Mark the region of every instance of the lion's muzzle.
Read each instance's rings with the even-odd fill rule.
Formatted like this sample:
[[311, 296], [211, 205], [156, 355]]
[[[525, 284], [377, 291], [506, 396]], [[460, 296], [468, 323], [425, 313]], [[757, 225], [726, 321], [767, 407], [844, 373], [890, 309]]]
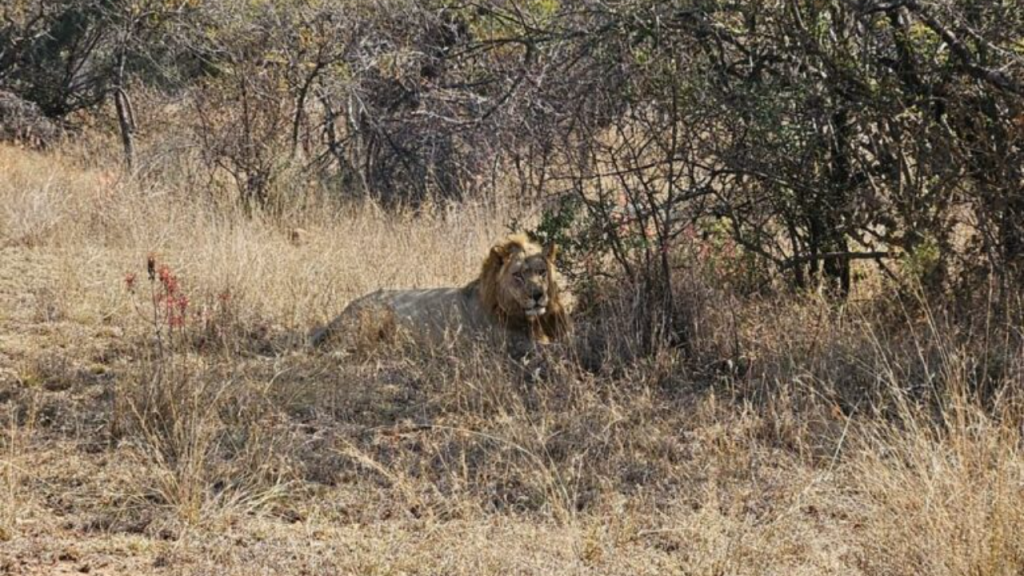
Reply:
[[548, 297], [541, 292], [540, 294], [535, 294], [533, 298], [528, 298], [524, 306], [524, 314], [528, 317], [536, 317], [545, 314], [547, 310], [548, 301]]

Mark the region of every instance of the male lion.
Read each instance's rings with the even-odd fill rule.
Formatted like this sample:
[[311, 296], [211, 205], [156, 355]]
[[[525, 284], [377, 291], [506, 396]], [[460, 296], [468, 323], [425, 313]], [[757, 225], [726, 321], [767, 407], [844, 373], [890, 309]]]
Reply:
[[317, 347], [336, 336], [356, 337], [356, 342], [393, 337], [396, 332], [404, 332], [420, 343], [440, 342], [448, 334], [481, 334], [505, 336], [509, 342], [517, 346], [531, 342], [545, 343], [563, 336], [569, 327], [569, 318], [555, 277], [554, 262], [557, 252], [555, 244], [542, 248], [523, 235], [511, 235], [505, 241], [494, 246], [483, 263], [479, 277], [463, 287], [410, 290], [380, 290], [352, 301], [341, 314], [326, 326], [313, 332], [312, 344]]

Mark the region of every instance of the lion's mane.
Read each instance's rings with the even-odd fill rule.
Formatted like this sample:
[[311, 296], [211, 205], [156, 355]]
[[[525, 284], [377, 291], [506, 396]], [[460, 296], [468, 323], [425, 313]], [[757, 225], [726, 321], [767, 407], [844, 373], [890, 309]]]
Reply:
[[557, 254], [557, 248], [553, 246], [547, 250], [551, 253], [545, 256], [548, 267], [546, 278], [546, 294], [548, 298], [547, 310], [544, 314], [534, 319], [528, 318], [516, 304], [510, 293], [509, 277], [503, 272], [509, 258], [515, 250], [530, 254], [544, 251], [524, 235], [516, 234], [508, 237], [506, 241], [494, 247], [483, 262], [479, 278], [467, 286], [467, 291], [476, 288], [481, 305], [498, 323], [513, 331], [519, 331], [527, 334], [533, 339], [542, 341], [561, 338], [569, 328], [569, 318], [558, 282], [558, 276], [554, 266], [554, 260]]

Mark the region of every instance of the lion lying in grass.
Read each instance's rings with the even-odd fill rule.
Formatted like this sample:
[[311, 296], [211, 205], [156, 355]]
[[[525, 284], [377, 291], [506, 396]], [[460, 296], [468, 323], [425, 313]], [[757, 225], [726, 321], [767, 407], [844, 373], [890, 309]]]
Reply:
[[505, 241], [493, 247], [482, 265], [480, 276], [464, 287], [411, 290], [381, 290], [354, 300], [333, 322], [313, 332], [312, 343], [316, 347], [341, 336], [351, 344], [393, 339], [402, 333], [419, 343], [437, 343], [457, 334], [499, 336], [520, 348], [522, 344], [550, 342], [563, 336], [569, 328], [569, 320], [554, 268], [557, 246], [542, 248], [522, 235], [512, 235]]

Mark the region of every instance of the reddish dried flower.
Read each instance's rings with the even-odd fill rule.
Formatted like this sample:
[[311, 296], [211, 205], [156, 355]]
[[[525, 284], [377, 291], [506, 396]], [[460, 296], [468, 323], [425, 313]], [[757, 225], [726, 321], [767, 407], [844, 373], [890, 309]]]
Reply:
[[226, 290], [218, 294], [218, 299], [222, 302], [226, 303], [227, 302], [231, 299], [231, 295], [229, 291]]
[[154, 254], [150, 253], [147, 257], [147, 271], [150, 281], [154, 281], [155, 279], [156, 258]]
[[[162, 297], [166, 310], [166, 320], [169, 327], [179, 327], [184, 325], [184, 311], [187, 304], [187, 299], [180, 298], [170, 294]], [[184, 301], [184, 306], [181, 302]]]
[[177, 278], [173, 274], [167, 265], [162, 265], [159, 270], [158, 273], [159, 278], [165, 289], [168, 294], [174, 294], [177, 292], [178, 286]]
[[189, 301], [187, 297], [183, 295], [176, 296], [171, 293], [157, 299], [162, 300], [166, 309], [166, 321], [170, 327], [179, 327], [184, 326]]
[[136, 274], [130, 272], [125, 274], [124, 281], [128, 290], [132, 292], [136, 278]]

